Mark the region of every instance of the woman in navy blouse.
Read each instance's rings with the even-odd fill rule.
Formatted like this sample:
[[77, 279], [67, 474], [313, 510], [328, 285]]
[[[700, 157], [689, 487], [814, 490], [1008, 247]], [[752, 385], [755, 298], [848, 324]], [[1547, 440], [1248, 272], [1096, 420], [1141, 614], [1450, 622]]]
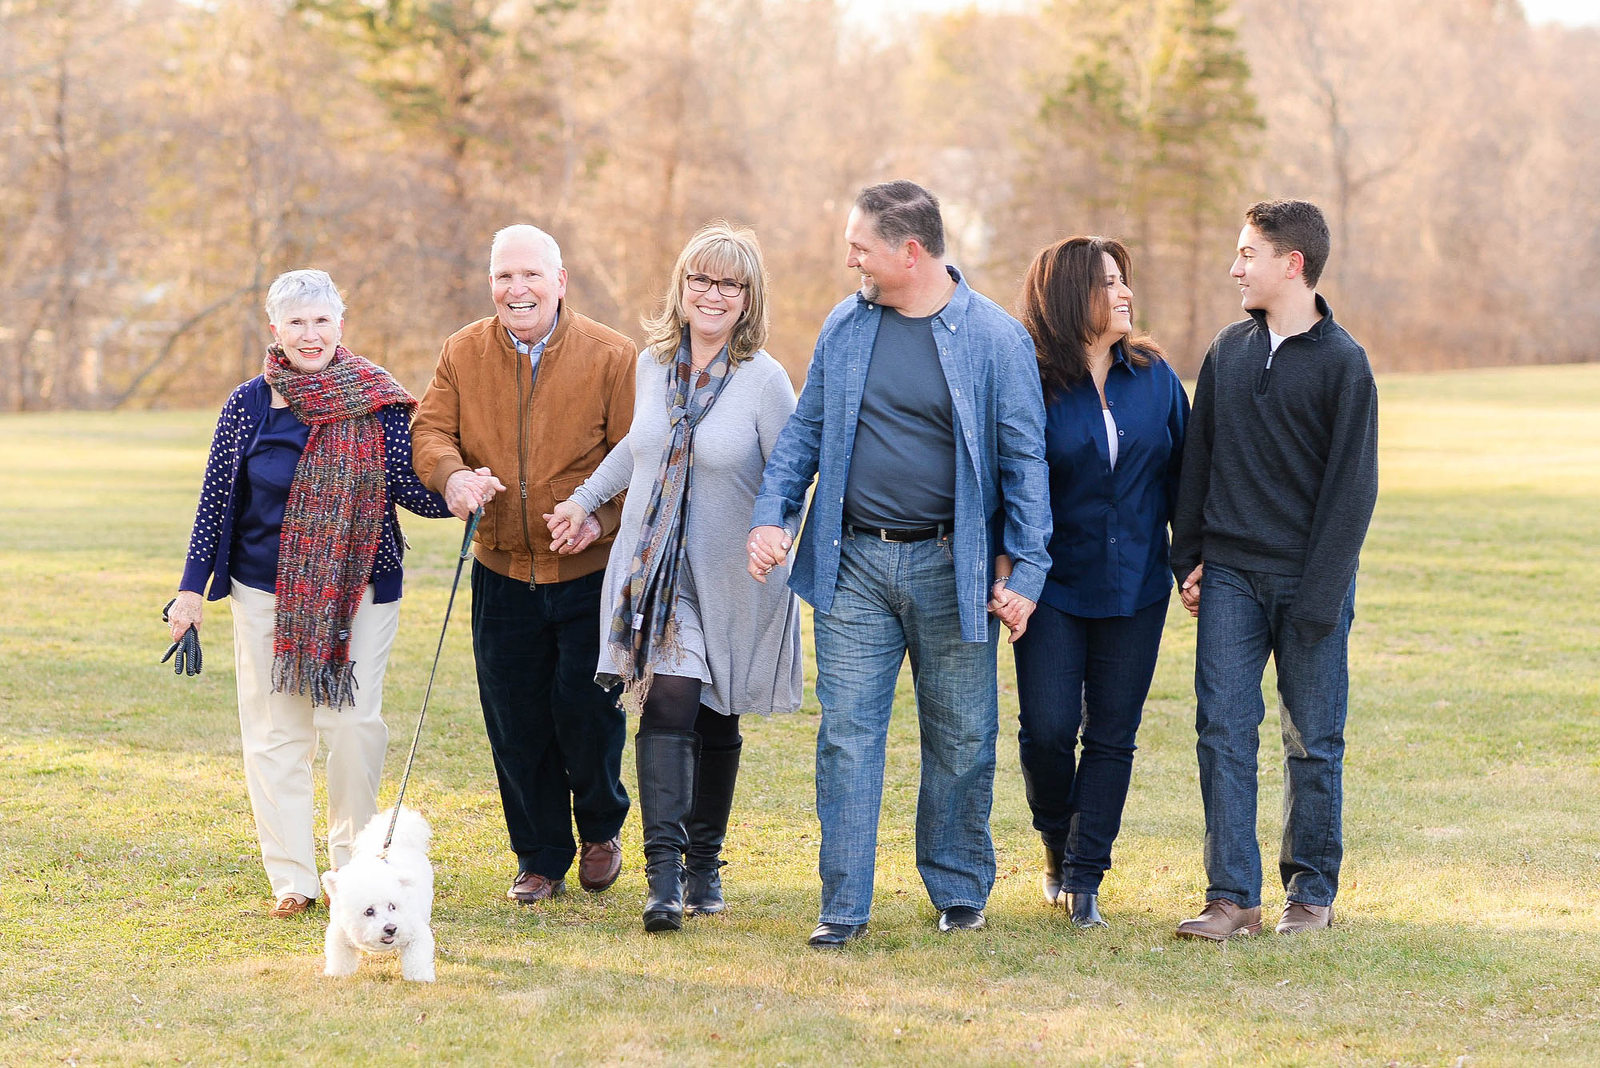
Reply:
[[202, 623], [202, 595], [209, 585], [209, 600], [230, 597], [245, 772], [263, 858], [275, 902], [269, 914], [280, 919], [303, 913], [319, 895], [314, 836], [312, 764], [320, 739], [326, 742], [330, 861], [335, 869], [347, 860], [353, 837], [374, 813], [388, 736], [381, 712], [384, 671], [397, 628], [404, 545], [394, 504], [431, 518], [449, 515], [444, 499], [421, 485], [411, 468], [410, 415], [416, 402], [386, 371], [341, 346], [344, 304], [327, 273], [301, 269], [281, 275], [267, 292], [266, 309], [273, 337], [260, 374], [235, 389], [223, 408], [215, 431], [179, 594], [168, 612], [173, 640]]
[[[1024, 280], [1022, 319], [1034, 339], [1046, 404], [1046, 447], [1053, 526], [1050, 573], [1036, 610], [1015, 646], [1019, 707], [1019, 747], [1028, 801], [1045, 849], [1044, 895], [1048, 903], [1065, 906], [1075, 927], [1105, 926], [1096, 902], [1129, 788], [1137, 728], [1154, 671], [1170, 593], [1168, 526], [1177, 486], [1189, 402], [1179, 380], [1152, 339], [1134, 334], [1128, 251], [1119, 242], [1101, 237], [1073, 237], [1040, 251]], [[1007, 559], [999, 559], [997, 575], [1009, 570]]]

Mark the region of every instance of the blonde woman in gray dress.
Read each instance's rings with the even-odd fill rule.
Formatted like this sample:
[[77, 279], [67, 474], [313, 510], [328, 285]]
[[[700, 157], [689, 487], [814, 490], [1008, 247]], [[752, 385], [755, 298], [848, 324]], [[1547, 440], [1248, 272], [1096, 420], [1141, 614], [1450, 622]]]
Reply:
[[649, 338], [637, 366], [637, 398], [631, 430], [589, 479], [547, 517], [557, 552], [584, 547], [583, 519], [624, 489], [628, 492], [605, 578], [599, 682], [624, 685], [624, 703], [641, 714], [635, 744], [649, 896], [642, 915], [647, 931], [677, 931], [686, 915], [722, 912], [721, 856], [741, 756], [740, 714], [795, 711], [802, 700], [798, 601], [783, 581], [755, 584], [742, 565], [750, 515], [768, 455], [797, 401], [786, 371], [762, 349], [767, 330], [764, 264], [755, 233], [716, 222], [697, 231], [679, 255], [661, 312], [644, 323]]

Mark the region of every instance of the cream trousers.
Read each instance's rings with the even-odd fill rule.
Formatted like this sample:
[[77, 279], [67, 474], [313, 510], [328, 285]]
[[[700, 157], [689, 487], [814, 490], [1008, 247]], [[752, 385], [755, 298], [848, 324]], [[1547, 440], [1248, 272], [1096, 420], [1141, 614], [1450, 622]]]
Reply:
[[276, 596], [233, 581], [231, 593], [243, 762], [264, 865], [275, 900], [291, 893], [314, 899], [320, 895], [315, 845], [312, 764], [321, 738], [327, 742], [328, 848], [332, 868], [346, 864], [354, 836], [376, 812], [376, 801], [389, 735], [381, 717], [384, 672], [398, 627], [399, 603], [375, 604], [369, 584], [353, 622], [350, 649], [356, 683], [355, 703], [340, 710], [313, 705], [309, 696], [271, 692], [271, 675]]

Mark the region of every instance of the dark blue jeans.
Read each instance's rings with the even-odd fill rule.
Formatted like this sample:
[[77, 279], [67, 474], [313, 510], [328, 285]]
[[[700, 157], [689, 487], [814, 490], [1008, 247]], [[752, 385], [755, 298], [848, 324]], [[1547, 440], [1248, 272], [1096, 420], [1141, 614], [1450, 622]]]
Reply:
[[1259, 728], [1265, 714], [1261, 683], [1268, 654], [1273, 657], [1277, 675], [1285, 769], [1280, 874], [1289, 900], [1326, 907], [1335, 898], [1342, 855], [1342, 770], [1348, 694], [1347, 650], [1349, 629], [1354, 617], [1354, 581], [1351, 585], [1332, 633], [1315, 643], [1304, 640], [1289, 621], [1300, 577], [1234, 570], [1208, 561], [1203, 574], [1196, 650], [1197, 749], [1205, 822], [1204, 860], [1208, 879], [1207, 901], [1224, 897], [1247, 909], [1261, 904], [1262, 863], [1256, 834], [1257, 818]]
[[[1074, 616], [1040, 602], [1014, 649], [1019, 701], [1019, 749], [1026, 792], [1035, 827], [1047, 845], [1064, 858], [1065, 891], [1096, 894], [1111, 857], [1129, 787], [1137, 733], [1156, 664], [1169, 597], [1165, 596], [1129, 617], [1089, 618]], [[1082, 756], [1075, 761], [1081, 739]]]
[[472, 630], [481, 704], [494, 759], [511, 846], [518, 857], [519, 869], [557, 879], [564, 877], [577, 851], [571, 828], [575, 820], [582, 841], [607, 841], [620, 831], [630, 804], [619, 774], [626, 724], [614, 694], [593, 682], [598, 658], [601, 572], [564, 582], [532, 585], [499, 575], [475, 561], [472, 570]]

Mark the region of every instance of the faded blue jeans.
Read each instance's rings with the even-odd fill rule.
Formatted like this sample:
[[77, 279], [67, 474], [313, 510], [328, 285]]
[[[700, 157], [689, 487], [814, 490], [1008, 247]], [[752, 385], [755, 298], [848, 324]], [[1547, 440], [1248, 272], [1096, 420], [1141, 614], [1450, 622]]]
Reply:
[[1259, 731], [1265, 712], [1261, 686], [1267, 655], [1273, 656], [1277, 674], [1285, 768], [1280, 873], [1289, 900], [1326, 907], [1335, 899], [1342, 856], [1342, 771], [1348, 694], [1347, 639], [1354, 616], [1354, 580], [1332, 633], [1317, 642], [1304, 641], [1288, 618], [1298, 590], [1299, 577], [1235, 570], [1208, 561], [1203, 574], [1196, 649], [1197, 749], [1205, 822], [1204, 861], [1208, 880], [1207, 901], [1224, 897], [1247, 909], [1261, 904], [1262, 863], [1256, 835]]
[[987, 642], [962, 642], [950, 537], [896, 545], [845, 530], [842, 540], [840, 569], [830, 612], [815, 612], [814, 627], [821, 723], [817, 739], [816, 798], [822, 837], [819, 866], [822, 883], [821, 923], [863, 924], [870, 918], [887, 737], [897, 676], [907, 654], [912, 665], [921, 737], [921, 776], [916, 819], [916, 863], [933, 905], [942, 910], [958, 904], [983, 909], [995, 879], [995, 858], [989, 830], [998, 725], [996, 668], [997, 624], [991, 619]]

